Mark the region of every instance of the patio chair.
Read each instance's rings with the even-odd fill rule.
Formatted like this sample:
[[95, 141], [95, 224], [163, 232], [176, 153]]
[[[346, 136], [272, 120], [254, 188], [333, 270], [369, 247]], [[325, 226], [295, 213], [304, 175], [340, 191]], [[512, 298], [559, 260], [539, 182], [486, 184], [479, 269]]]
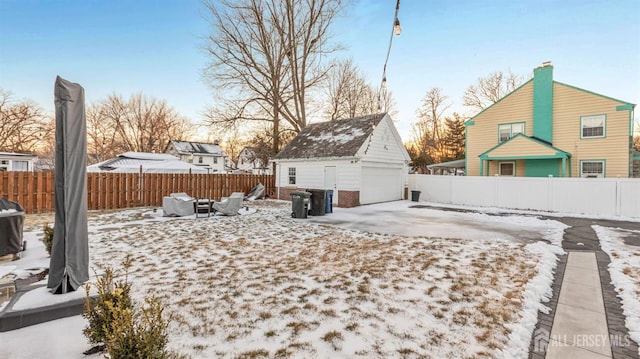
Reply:
[[163, 213], [165, 217], [175, 217], [193, 215], [195, 212], [195, 198], [194, 198], [183, 192], [179, 193], [173, 193], [169, 196], [163, 197]]
[[198, 198], [195, 202], [195, 212], [196, 218], [197, 218], [201, 217], [198, 215], [202, 214], [206, 214], [207, 217], [211, 217], [210, 216], [212, 212], [212, 205], [214, 202], [213, 200], [206, 198]]
[[220, 212], [225, 215], [233, 216], [238, 214], [238, 212], [242, 207], [244, 196], [244, 192], [234, 192], [231, 196], [227, 198], [222, 198], [221, 202], [214, 202], [212, 206], [214, 213]]

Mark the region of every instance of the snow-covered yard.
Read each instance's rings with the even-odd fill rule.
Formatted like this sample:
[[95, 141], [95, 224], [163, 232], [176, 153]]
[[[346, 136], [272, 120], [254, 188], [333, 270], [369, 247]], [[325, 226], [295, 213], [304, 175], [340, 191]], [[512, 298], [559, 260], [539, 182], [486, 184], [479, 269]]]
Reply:
[[[638, 231], [616, 228], [611, 228], [595, 225], [592, 227], [596, 232], [600, 241], [602, 250], [609, 255], [611, 262], [608, 267], [612, 282], [621, 300], [623, 311], [626, 318], [625, 323], [631, 338], [638, 343], [640, 343], [640, 242], [640, 232]], [[636, 240], [632, 243], [632, 239]]]
[[[133, 283], [133, 296], [138, 300], [153, 294], [165, 303], [165, 313], [171, 316], [169, 348], [194, 358], [227, 357], [233, 358], [280, 357], [433, 357], [525, 357], [538, 311], [551, 292], [550, 288], [564, 224], [519, 215], [506, 217], [432, 211], [431, 216], [441, 216], [437, 229], [448, 221], [454, 234], [455, 221], [508, 224], [539, 231], [539, 239], [547, 242], [510, 240], [488, 236], [441, 238], [441, 232], [424, 229], [419, 237], [357, 230], [301, 219], [292, 219], [290, 202], [264, 201], [251, 204], [251, 213], [234, 217], [160, 219], [144, 208], [89, 215], [91, 264], [97, 271], [107, 266], [118, 268], [128, 254], [134, 261], [129, 275]], [[26, 338], [39, 330], [56, 325], [52, 322], [0, 334], [0, 357], [15, 355]], [[89, 348], [81, 333], [83, 319], [77, 317], [55, 321], [67, 327], [65, 335], [72, 337], [66, 354], [81, 358], [81, 351]], [[34, 215], [27, 218], [25, 237], [34, 238], [51, 216]], [[409, 201], [390, 204], [401, 210], [408, 210]], [[393, 211], [381, 217], [380, 221], [393, 221]], [[331, 217], [349, 213], [348, 209], [338, 209]], [[30, 258], [25, 259], [47, 263], [46, 258]]]

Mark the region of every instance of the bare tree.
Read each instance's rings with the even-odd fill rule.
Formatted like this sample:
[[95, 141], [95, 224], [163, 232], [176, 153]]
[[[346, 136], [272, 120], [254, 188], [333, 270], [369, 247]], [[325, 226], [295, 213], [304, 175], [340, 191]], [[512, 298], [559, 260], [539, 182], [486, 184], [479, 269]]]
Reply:
[[418, 115], [419, 119], [413, 126], [414, 137], [413, 144], [415, 147], [412, 151], [417, 157], [413, 158], [414, 163], [419, 163], [425, 166], [430, 163], [439, 162], [445, 157], [445, 149], [444, 136], [445, 134], [444, 113], [451, 106], [447, 101], [447, 96], [443, 95], [441, 89], [437, 88], [432, 88], [425, 94], [422, 105], [418, 110]]
[[[273, 151], [273, 139], [268, 128], [263, 125], [261, 129], [260, 125], [252, 131], [252, 135], [245, 143], [245, 145], [252, 147], [254, 151], [253, 157], [248, 159], [251, 161], [259, 161], [266, 166], [268, 166], [269, 162], [277, 153]], [[284, 145], [290, 142], [295, 136], [295, 131], [291, 130], [287, 131], [281, 131], [278, 141]]]
[[463, 105], [469, 107], [474, 111], [481, 111], [495, 103], [522, 84], [526, 80], [524, 76], [517, 75], [510, 71], [507, 74], [501, 71], [491, 72], [488, 76], [478, 78], [478, 82], [474, 85], [470, 85], [465, 91], [463, 98]]
[[238, 158], [243, 148], [246, 144], [246, 141], [241, 134], [240, 128], [237, 126], [233, 126], [228, 129], [223, 128], [217, 129], [214, 127], [210, 127], [209, 134], [211, 142], [211, 138], [215, 138], [220, 139], [219, 144], [223, 151], [228, 155], [230, 160], [235, 162], [237, 167]]
[[426, 131], [429, 132], [434, 142], [434, 150], [438, 158], [442, 155], [444, 132], [444, 113], [451, 105], [447, 101], [447, 96], [443, 95], [441, 88], [431, 88], [425, 95], [422, 106], [418, 111], [418, 116]]
[[87, 114], [88, 149], [96, 156], [97, 160], [103, 160], [123, 151], [152, 152], [163, 152], [169, 140], [181, 140], [193, 136], [193, 126], [187, 118], [181, 116], [163, 100], [147, 97], [140, 93], [131, 96], [127, 102], [119, 95], [113, 95], [89, 107]]
[[280, 150], [280, 134], [283, 121], [297, 133], [307, 125], [307, 93], [320, 83], [325, 74], [321, 65], [322, 56], [337, 49], [329, 45], [329, 28], [341, 6], [341, 0], [205, 0], [211, 26], [207, 49], [211, 62], [204, 72], [205, 79], [217, 93], [216, 107], [212, 108], [207, 116], [210, 124], [232, 124], [238, 121], [260, 121], [270, 124], [273, 152]]
[[368, 84], [364, 76], [351, 59], [335, 61], [331, 66], [325, 83], [326, 103], [324, 110], [325, 115], [331, 120], [353, 117], [381, 112], [390, 112], [394, 111], [395, 103], [390, 92], [385, 89], [381, 90], [374, 90], [372, 86]]
[[41, 107], [29, 100], [14, 101], [10, 92], [0, 89], [0, 151], [17, 152], [27, 152], [32, 153], [38, 151], [42, 140], [48, 136], [53, 129], [51, 125], [52, 117], [45, 114]]
[[[112, 121], [107, 112], [113, 108], [106, 105], [106, 100], [99, 103], [95, 103], [87, 107], [86, 112], [87, 123], [88, 151], [88, 162], [91, 164], [97, 162], [101, 162], [113, 157], [124, 151], [124, 147], [119, 139], [115, 121]], [[114, 113], [119, 114], [124, 113], [124, 109], [120, 109]]]

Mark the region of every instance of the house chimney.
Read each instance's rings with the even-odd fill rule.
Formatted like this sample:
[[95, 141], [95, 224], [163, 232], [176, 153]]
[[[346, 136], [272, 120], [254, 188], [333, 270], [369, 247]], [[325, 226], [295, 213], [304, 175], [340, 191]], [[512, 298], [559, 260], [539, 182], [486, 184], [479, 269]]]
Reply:
[[542, 65], [534, 69], [533, 90], [533, 136], [548, 143], [552, 144], [553, 120], [552, 116], [553, 110], [553, 67], [550, 61], [545, 61]]

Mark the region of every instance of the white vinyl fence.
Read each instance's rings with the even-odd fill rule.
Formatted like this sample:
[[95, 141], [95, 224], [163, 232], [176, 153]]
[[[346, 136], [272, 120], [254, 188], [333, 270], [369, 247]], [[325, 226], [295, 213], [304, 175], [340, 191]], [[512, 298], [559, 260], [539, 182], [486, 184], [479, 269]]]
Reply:
[[640, 217], [640, 179], [614, 178], [597, 179], [593, 178], [539, 178], [513, 177], [445, 176], [413, 174], [409, 176], [409, 189], [422, 191], [419, 200], [450, 204], [509, 208], [514, 209], [551, 211], [558, 212], [607, 216]]

